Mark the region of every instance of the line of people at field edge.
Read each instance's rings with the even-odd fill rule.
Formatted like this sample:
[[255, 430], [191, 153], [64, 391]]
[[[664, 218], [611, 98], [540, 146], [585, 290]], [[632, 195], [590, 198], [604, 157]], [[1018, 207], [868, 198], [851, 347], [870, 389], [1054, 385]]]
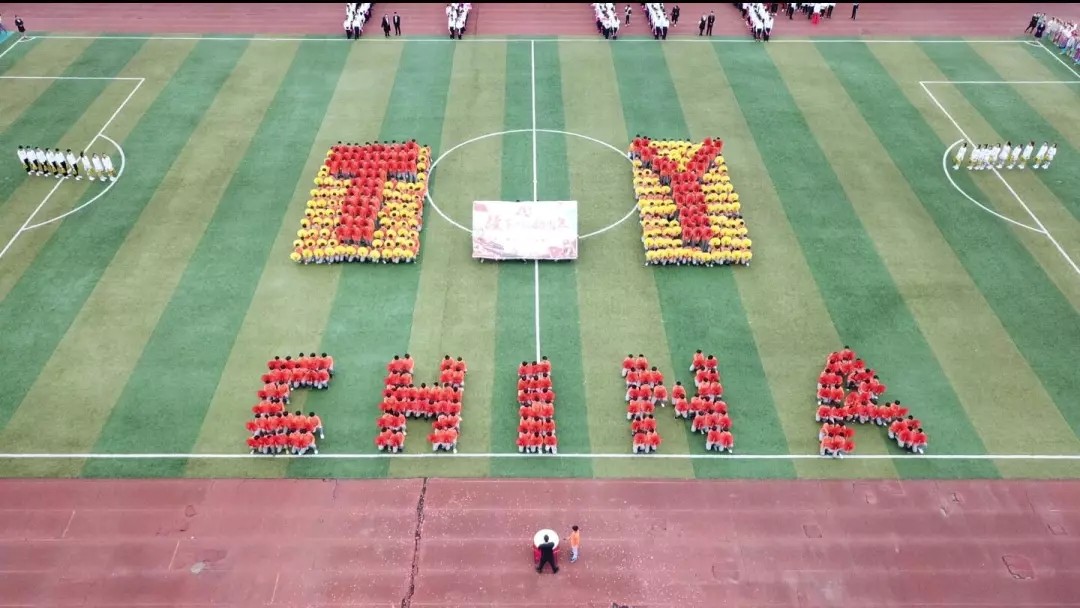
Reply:
[[[1017, 168], [1023, 170], [1031, 160], [1034, 153], [1034, 162], [1031, 166], [1032, 170], [1041, 169], [1045, 170], [1049, 168], [1057, 153], [1057, 144], [1044, 141], [1035, 153], [1035, 141], [1031, 140], [1026, 144], [1013, 146], [1011, 142], [992, 144], [980, 144], [971, 149], [967, 162], [967, 169], [972, 170], [1013, 169]], [[968, 153], [968, 142], [963, 142], [955, 154], [953, 169], [958, 171]]]
[[370, 19], [373, 3], [346, 3], [346, 9], [345, 18], [343, 25], [347, 39], [354, 39], [358, 40], [361, 36], [366, 22]]
[[377, 421], [379, 432], [376, 438], [376, 445], [379, 450], [397, 454], [404, 449], [408, 418], [421, 418], [433, 421], [433, 431], [427, 436], [433, 451], [448, 451], [456, 453], [461, 423], [462, 396], [467, 372], [467, 365], [461, 357], [455, 359], [447, 354], [440, 363], [439, 382], [429, 387], [426, 383], [414, 386], [414, 359], [407, 353], [403, 356], [396, 356], [388, 363], [383, 393], [379, 408], [381, 413]]
[[448, 22], [448, 30], [451, 39], [457, 38], [458, 40], [462, 39], [463, 33], [467, 30], [468, 16], [472, 7], [471, 3], [448, 3], [445, 10]]
[[1046, 36], [1059, 50], [1060, 54], [1070, 58], [1077, 64], [1080, 64], [1080, 27], [1077, 23], [1069, 22], [1059, 19], [1052, 19], [1046, 31]]
[[111, 158], [105, 153], [93, 153], [90, 158], [82, 151], [77, 157], [70, 148], [64, 153], [58, 148], [53, 149], [25, 146], [19, 146], [17, 150], [18, 159], [23, 164], [27, 174], [40, 176], [49, 175], [58, 178], [72, 177], [81, 182], [85, 174], [90, 181], [101, 180], [115, 181], [116, 173]]
[[334, 359], [325, 353], [306, 355], [302, 353], [295, 360], [290, 356], [275, 358], [267, 362], [267, 372], [260, 376], [264, 386], [257, 392], [259, 402], [251, 408], [255, 418], [247, 422], [246, 427], [250, 433], [247, 444], [252, 454], [290, 454], [299, 456], [309, 453], [319, 454], [315, 438], [316, 433], [321, 441], [325, 437], [321, 419], [314, 411], [305, 416], [298, 410], [292, 414], [287, 411], [292, 390], [305, 388], [325, 391], [333, 374]]
[[864, 362], [846, 345], [843, 350], [829, 353], [823, 372], [819, 375], [817, 389], [817, 410], [814, 419], [823, 425], [819, 433], [820, 455], [830, 457], [841, 458], [855, 451], [854, 430], [848, 423], [873, 424], [887, 428], [889, 438], [895, 440], [900, 447], [913, 453], [924, 454], [928, 439], [919, 422], [898, 400], [883, 405], [878, 401], [886, 389], [872, 368], [867, 368]]
[[519, 420], [517, 446], [520, 453], [537, 454], [557, 454], [557, 444], [556, 427], [554, 419], [555, 407], [555, 394], [553, 390], [551, 363], [545, 355], [538, 361], [529, 362], [525, 361], [519, 364], [517, 390], [519, 409]]
[[742, 16], [746, 23], [755, 40], [760, 40], [766, 42], [770, 41], [774, 19], [773, 15], [766, 7], [764, 3], [741, 3]]
[[[616, 12], [615, 4], [611, 3], [593, 3], [592, 5], [594, 12], [595, 21], [598, 33], [602, 34], [607, 39], [617, 39], [620, 26], [620, 20]], [[629, 24], [630, 8], [628, 4], [626, 8], [627, 14], [627, 24]]]

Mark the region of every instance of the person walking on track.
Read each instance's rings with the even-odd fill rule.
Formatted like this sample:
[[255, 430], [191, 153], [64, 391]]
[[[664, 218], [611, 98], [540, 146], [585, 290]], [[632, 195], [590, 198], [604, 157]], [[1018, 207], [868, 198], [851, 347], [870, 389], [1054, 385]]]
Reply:
[[399, 14], [395, 12], [392, 19], [395, 36], [401, 36], [401, 18]]

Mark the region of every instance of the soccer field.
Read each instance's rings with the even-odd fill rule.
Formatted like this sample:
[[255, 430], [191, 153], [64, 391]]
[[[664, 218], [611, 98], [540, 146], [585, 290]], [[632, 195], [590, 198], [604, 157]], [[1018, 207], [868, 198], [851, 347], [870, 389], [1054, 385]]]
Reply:
[[[375, 40], [43, 36], [0, 48], [0, 136], [9, 159], [0, 165], [0, 462], [3, 476], [626, 477], [914, 478], [1080, 477], [1080, 162], [1080, 76], [1045, 46], [1010, 40], [669, 41], [569, 39]], [[288, 259], [313, 179], [333, 143], [411, 140], [430, 146], [436, 159], [418, 264], [301, 266]], [[751, 267], [646, 267], [626, 148], [637, 134], [659, 139], [719, 138], [753, 243]], [[698, 349], [717, 355], [737, 442], [734, 456], [705, 452], [703, 437], [665, 411], [658, 416], [663, 445], [658, 455], [632, 455], [619, 366], [627, 353], [643, 353], [669, 377], [690, 385], [689, 358]], [[858, 458], [819, 460], [814, 387], [826, 355], [846, 344], [855, 349], [923, 423], [931, 439], [927, 456], [907, 456], [874, 427], [858, 428]], [[419, 381], [432, 381], [444, 353], [469, 363], [459, 454], [430, 454], [425, 423], [411, 421], [407, 455], [386, 457], [375, 450], [376, 420], [386, 361], [408, 351], [418, 362]], [[313, 350], [334, 355], [337, 372], [329, 391], [297, 393], [297, 408], [319, 412], [328, 433], [317, 458], [247, 457], [245, 428], [267, 358]], [[534, 200], [579, 201], [580, 259], [561, 263], [476, 263], [467, 231], [473, 201]], [[516, 366], [539, 351], [553, 361], [560, 457], [520, 457], [517, 453]], [[965, 137], [976, 142], [1056, 141], [1060, 153], [1049, 171], [954, 172], [944, 163], [947, 148]], [[114, 183], [27, 178], [13, 154], [17, 145], [108, 152], [123, 171]]]

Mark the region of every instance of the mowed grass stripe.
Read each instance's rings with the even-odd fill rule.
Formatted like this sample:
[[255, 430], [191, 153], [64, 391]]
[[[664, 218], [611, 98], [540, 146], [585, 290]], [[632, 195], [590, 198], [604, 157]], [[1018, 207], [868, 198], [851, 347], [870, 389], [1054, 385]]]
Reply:
[[[0, 72], [0, 89], [3, 93], [0, 97], [0, 132], [8, 140], [7, 129], [33, 107], [43, 94], [55, 81], [48, 78], [32, 79], [10, 79], [5, 77], [23, 76], [46, 77], [63, 75], [73, 61], [77, 59], [91, 43], [90, 39], [84, 40], [61, 40], [51, 41], [47, 44], [27, 44], [24, 53], [20, 53], [16, 61], [15, 55], [20, 46], [5, 55], [3, 61], [8, 64], [8, 68]], [[8, 141], [14, 146], [38, 146], [37, 141]], [[33, 116], [27, 116], [26, 120], [33, 120]]]
[[[576, 262], [566, 263], [541, 263], [539, 267], [540, 337], [542, 354], [552, 360], [559, 451], [577, 453], [589, 452], [587, 417], [585, 409], [576, 284]], [[507, 106], [504, 129], [531, 128], [533, 119], [532, 94], [535, 85], [536, 121], [537, 128], [564, 129], [561, 76], [557, 42], [534, 43], [511, 42], [515, 64], [527, 78], [507, 78], [507, 98], [515, 103]], [[520, 189], [513, 194], [532, 201], [532, 148], [535, 135], [537, 195], [539, 201], [571, 200], [565, 136], [547, 133], [508, 135], [519, 143], [513, 171], [503, 171], [504, 182], [517, 181]], [[517, 363], [535, 360], [535, 334], [519, 343], [505, 342], [508, 350], [498, 382], [506, 387], [506, 400], [492, 404], [503, 420], [497, 429], [500, 452], [516, 451], [518, 412], [516, 399]], [[523, 459], [499, 459], [492, 462], [492, 475], [506, 477], [590, 477], [592, 469], [591, 462], [581, 459], [551, 459], [538, 457]], [[514, 324], [529, 327], [529, 319], [535, 320], [535, 303], [517, 296], [513, 300], [520, 308], [501, 310], [498, 319], [500, 330], [512, 336]], [[502, 272], [516, 272], [517, 262], [507, 262]], [[534, 285], [525, 290], [525, 295], [533, 295]], [[532, 264], [527, 264], [529, 271], [536, 272]]]
[[[676, 84], [686, 120], [692, 133], [714, 133], [724, 141], [724, 153], [754, 245], [754, 260], [750, 269], [731, 269], [760, 359], [774, 407], [763, 407], [740, 391], [728, 400], [735, 418], [736, 449], [740, 452], [748, 451], [744, 438], [760, 434], [792, 453], [813, 454], [820, 448], [817, 437], [820, 427], [814, 420], [815, 381], [827, 354], [842, 345], [769, 177], [763, 161], [715, 52], [675, 45], [665, 47], [668, 67]], [[864, 460], [838, 466], [832, 461], [795, 460], [794, 471], [800, 477], [896, 477], [891, 461]], [[861, 453], [883, 453], [886, 449], [884, 439], [876, 433], [860, 438], [859, 447]], [[729, 367], [722, 361], [723, 380], [742, 384], [742, 380], [723, 370]], [[742, 470], [747, 463], [739, 461], [731, 465]]]
[[[20, 361], [19, 365], [9, 372], [7, 388], [0, 398], [0, 429], [5, 425], [39, 374], [63, 334], [67, 330], [104, 266], [122, 237], [122, 233], [118, 235], [96, 234], [91, 247], [84, 246], [90, 241], [78, 241], [79, 247], [60, 246], [55, 238], [0, 303], [0, 356], [6, 361]], [[59, 81], [48, 90], [48, 104], [39, 104], [35, 120], [20, 120], [9, 132], [13, 141], [31, 140], [55, 146], [56, 142], [78, 119], [83, 109], [99, 95], [106, 85], [92, 86], [82, 90], [66, 86], [70, 81]], [[138, 50], [141, 44], [126, 44], [111, 52], [94, 44], [70, 67], [110, 75], [119, 72]], [[6, 198], [27, 177], [23, 168], [13, 158], [0, 171], [0, 193], [0, 199]], [[65, 224], [57, 234], [70, 236], [85, 228]], [[42, 199], [38, 198], [24, 216], [28, 216]], [[91, 57], [99, 59], [98, 63], [92, 62]]]
[[[690, 139], [689, 133], [682, 115], [677, 96], [660, 47], [652, 45], [613, 46], [612, 55], [627, 134], [634, 133], [658, 139]], [[665, 335], [669, 365], [660, 366], [669, 389], [680, 379], [686, 387], [693, 387], [692, 378], [688, 380], [687, 373], [691, 355], [696, 349], [715, 351], [721, 361], [725, 361], [724, 351], [696, 331], [703, 297], [698, 280], [702, 277], [695, 269], [672, 268], [645, 269], [652, 277], [658, 298], [659, 314], [652, 322], [661, 324]], [[703, 453], [704, 437], [691, 433], [689, 424], [674, 418], [672, 409], [657, 411], [658, 430], [663, 440], [662, 450], [667, 453]], [[642, 260], [643, 250], [640, 245], [636, 255], [625, 260], [608, 260], [613, 265], [627, 265], [634, 259]], [[707, 468], [697, 460], [689, 462], [695, 476], [705, 476]], [[633, 473], [634, 465], [629, 462], [621, 462], [627, 474]], [[718, 274], [709, 281], [732, 281], [730, 275], [724, 278]], [[713, 303], [717, 309], [726, 310], [728, 302]], [[708, 470], [713, 474], [726, 472], [725, 466]]]
[[[633, 218], [620, 226], [581, 243], [578, 264], [578, 300], [590, 447], [594, 453], [631, 453], [632, 447], [630, 424], [626, 419], [625, 382], [620, 376], [621, 362], [629, 353], [644, 354], [669, 377], [676, 372], [662, 324], [659, 293], [652, 270], [645, 267], [639, 222]], [[626, 74], [617, 74], [613, 46], [599, 45], [585, 41], [560, 41], [560, 64], [575, 68], [563, 70], [562, 86], [567, 130], [597, 138], [625, 151], [628, 147], [626, 105], [633, 101], [623, 95], [619, 80]], [[567, 141], [571, 191], [579, 204], [579, 223], [583, 230], [598, 229], [623, 217], [634, 205], [631, 165], [609, 152], [599, 153], [594, 143], [575, 138]], [[632, 461], [598, 460], [593, 463], [594, 475], [606, 477], [692, 477], [695, 471], [689, 461], [652, 460], [644, 456]], [[658, 417], [664, 453], [687, 453], [686, 436], [670, 416]]]
[[[717, 54], [728, 76], [759, 148], [763, 153], [768, 169], [841, 338], [882, 374], [882, 380], [890, 387], [888, 396], [918, 408], [959, 408], [956, 396], [928, 346], [887, 269], [843, 189], [830, 162], [809, 131], [808, 124], [774, 64], [761, 46], [754, 46], [736, 58], [718, 49]], [[907, 459], [896, 462], [897, 471], [904, 477], [931, 476], [983, 477], [998, 474], [991, 463], [946, 463]], [[952, 437], [939, 436], [930, 428], [936, 449], [947, 452], [957, 449]], [[864, 426], [863, 433], [880, 431]], [[977, 439], [972, 448], [982, 451]], [[835, 260], [845, 260], [842, 270]]]
[[[783, 453], [787, 451], [786, 441], [777, 423], [777, 417], [732, 273], [746, 269], [716, 268], [711, 269], [667, 267], [653, 270], [660, 298], [662, 318], [674, 369], [668, 374], [670, 385], [678, 378], [693, 395], [693, 378], [688, 370], [693, 353], [698, 349], [718, 356], [726, 400], [732, 408], [732, 418], [741, 420], [738, 449], [751, 453]], [[619, 47], [614, 53], [628, 131], [659, 139], [701, 140], [707, 133], [691, 134], [683, 113], [683, 107], [661, 46], [638, 45], [633, 47]], [[694, 460], [692, 464], [697, 477], [725, 477], [742, 475], [772, 477], [793, 477], [794, 469], [788, 461], [754, 461], [733, 467], [719, 456], [713, 460]], [[691, 431], [690, 423], [678, 421], [666, 410], [660, 418], [674, 421], [691, 452], [704, 454], [705, 436]]]
[[[481, 263], [471, 260], [471, 241], [467, 233], [448, 223], [431, 208], [426, 210], [423, 247], [427, 253], [422, 261], [408, 351], [416, 360], [418, 382], [437, 383], [440, 360], [446, 355], [463, 358], [468, 365], [462, 415], [462, 430], [458, 448], [460, 452], [487, 453], [493, 448], [492, 397], [494, 384], [504, 380], [495, 375], [496, 298], [499, 265]], [[455, 52], [441, 138], [444, 150], [474, 137], [501, 130], [504, 107], [507, 46], [503, 44], [476, 44], [463, 46]], [[443, 159], [436, 168], [439, 186], [432, 194], [441, 209], [460, 224], [471, 226], [471, 201], [491, 199], [500, 189], [501, 138], [493, 138], [462, 147]], [[448, 460], [440, 465], [438, 474], [456, 476], [487, 476], [490, 463], [484, 458]], [[394, 477], [414, 477], [429, 474], [428, 460], [396, 459], [390, 461], [389, 474]], [[409, 422], [408, 446], [416, 451], [427, 445], [426, 437], [432, 430], [432, 423], [417, 420]]]
[[[542, 264], [540, 270], [540, 289], [541, 342], [543, 353], [552, 361], [554, 387], [557, 392], [556, 413], [557, 433], [560, 451], [571, 453], [589, 453], [590, 449], [582, 352], [578, 284], [579, 265], [577, 261], [570, 263]], [[558, 42], [535, 43], [536, 120], [538, 128], [565, 130], [563, 72]], [[539, 133], [537, 142], [539, 193], [540, 200], [572, 200], [567, 136]], [[564, 464], [556, 474], [552, 465], [545, 466], [544, 475], [567, 474], [583, 477], [592, 477], [592, 464], [587, 459]], [[620, 161], [613, 152], [605, 156], [614, 165]], [[579, 234], [585, 234], [579, 222]], [[604, 154], [603, 150], [596, 149], [598, 155]]]
[[[331, 100], [301, 172], [253, 298], [224, 368], [195, 447], [195, 452], [226, 453], [244, 449], [244, 423], [249, 419], [266, 361], [275, 356], [295, 355], [317, 349], [322, 341], [337, 285], [345, 266], [305, 266], [292, 263], [288, 258], [316, 176], [325, 159], [326, 151], [343, 138], [359, 142], [377, 139], [381, 117], [386, 113], [391, 87], [371, 85], [395, 73], [400, 58], [402, 45], [378, 45], [366, 49], [357, 45], [351, 47]], [[320, 451], [346, 452], [358, 449], [365, 437], [339, 433], [339, 420], [326, 414], [328, 403], [352, 404], [356, 397], [338, 390], [336, 378], [329, 391], [294, 391], [292, 408], [320, 413], [330, 435], [319, 443]], [[193, 477], [237, 475], [268, 477], [283, 477], [290, 461], [270, 458], [251, 461], [189, 460], [185, 475]]]
[[[995, 454], [1015, 449], [1015, 443], [997, 419], [985, 416], [986, 401], [1039, 386], [1032, 375], [1029, 385], [1001, 373], [995, 381], [985, 378], [985, 370], [1022, 362], [998, 320], [929, 215], [923, 209], [909, 182], [932, 174], [934, 155], [926, 153], [928, 146], [896, 145], [896, 140], [904, 140], [897, 131], [910, 132], [911, 124], [895, 121], [895, 114], [884, 105], [858, 107], [852, 99], [877, 100], [880, 89], [878, 81], [867, 87], [866, 75], [860, 70], [844, 81], [851, 93], [825, 65], [821, 54], [812, 46], [794, 53], [787, 49], [769, 49], [794, 94], [862, 222], [958, 398], [960, 407], [928, 407], [913, 403], [914, 412], [933, 433], [942, 449], [969, 454], [985, 448]], [[897, 165], [902, 160], [921, 164], [919, 173], [902, 174]], [[954, 321], [957, 310], [963, 311], [967, 322], [961, 326]], [[999, 355], [1010, 352], [1015, 356], [1010, 362]], [[846, 117], [842, 122], [834, 120], [838, 113]], [[889, 79], [879, 68], [880, 81]]]
[[[534, 268], [531, 262], [508, 261], [492, 263], [498, 267], [497, 303], [494, 321], [496, 326], [495, 377], [491, 415], [493, 450], [500, 452], [516, 452], [515, 437], [519, 418], [517, 402], [516, 377], [519, 362], [536, 360], [536, 347], [534, 300]], [[505, 107], [502, 118], [503, 130], [530, 129], [532, 124], [532, 96], [530, 43], [526, 41], [509, 43], [506, 50]], [[502, 145], [500, 199], [504, 201], [533, 201], [532, 139], [530, 133], [518, 133], [504, 136]], [[529, 470], [535, 467], [536, 463], [493, 462], [492, 471], [497, 474], [511, 467]]]
[[[1080, 355], [1080, 337], [1076, 311], [1048, 279], [1046, 272], [1015, 237], [1016, 232], [1003, 222], [964, 203], [943, 179], [927, 179], [940, 160], [897, 155], [897, 163], [1002, 324], [1019, 352], [1031, 367], [1075, 434], [1079, 429], [1075, 408], [1075, 375], [1071, 362]], [[829, 60], [840, 79], [874, 79], [878, 88], [890, 92], [892, 99], [889, 108], [890, 114], [910, 117], [905, 121], [888, 118], [888, 124], [871, 122], [897, 142], [895, 149], [902, 149], [904, 145], [921, 150], [939, 149], [953, 134], [943, 125], [935, 132], [927, 116], [934, 116], [937, 108], [917, 90], [905, 91], [889, 83], [903, 82], [905, 70], [917, 70], [929, 60], [917, 53], [878, 55], [865, 47], [860, 52], [848, 51], [843, 62]], [[970, 192], [976, 192], [965, 170], [955, 174], [958, 183]], [[859, 107], [870, 107], [880, 102], [855, 96]], [[1045, 427], [1053, 422], [1033, 426], [1052, 437], [1061, 436]], [[1041, 450], [1055, 447], [1052, 440], [1044, 449], [1039, 438]], [[1072, 441], [1065, 437], [1065, 443], [1055, 446], [1061, 449]], [[1016, 298], [1018, 288], [1025, 294], [1025, 298]], [[996, 395], [989, 403], [1001, 400], [1001, 395]], [[907, 106], [899, 105], [897, 100], [906, 100]], [[1038, 302], [1034, 310], [1031, 302]]]
[[[166, 249], [155, 246], [168, 241], [183, 249], [183, 238], [174, 231], [177, 220], [159, 211], [168, 202], [159, 196], [146, 205], [150, 211], [142, 214], [107, 267], [8, 425], [0, 432], [0, 441], [11, 450], [59, 453], [87, 453], [126, 380], [175, 283], [168, 275], [173, 266], [159, 258]], [[195, 42], [169, 43], [153, 41], [144, 46], [123, 71], [155, 74], [109, 127], [113, 137], [121, 141], [129, 135], [193, 48]], [[8, 462], [22, 475], [75, 475], [82, 466], [80, 460]], [[54, 223], [22, 235], [19, 242], [28, 256], [35, 256], [62, 224]], [[84, 222], [95, 209], [91, 207], [63, 221], [75, 223]], [[102, 112], [112, 110], [100, 106], [101, 97], [92, 107], [96, 117], [90, 121], [100, 125]], [[191, 213], [188, 199], [174, 206], [183, 219]], [[51, 426], [46, 434], [41, 432], [41, 420], [64, 420], [63, 424]], [[124, 206], [124, 201], [103, 198], [100, 205]], [[102, 189], [101, 184], [83, 191], [83, 199]], [[139, 306], [130, 306], [136, 293]], [[80, 249], [93, 240], [74, 245]], [[75, 192], [83, 190], [68, 182]], [[23, 261], [20, 256], [7, 262]]]
[[[321, 415], [336, 422], [331, 430], [336, 440], [349, 441], [350, 451], [376, 452], [374, 440], [386, 365], [393, 355], [403, 353], [408, 347], [420, 273], [419, 265], [379, 265], [361, 264], [342, 269], [321, 350], [333, 354], [337, 370], [329, 402], [319, 405]], [[393, 83], [387, 110], [383, 117], [378, 139], [387, 141], [415, 139], [422, 144], [431, 146], [435, 157], [439, 154], [446, 104], [455, 52], [461, 48], [405, 41], [397, 71], [384, 77]], [[347, 461], [301, 460], [290, 462], [289, 475], [318, 477], [384, 477], [389, 469], [389, 461], [385, 459]], [[409, 434], [405, 448], [412, 452], [430, 450], [423, 434]], [[426, 255], [442, 255], [427, 251], [422, 237], [420, 265]], [[429, 212], [425, 220], [433, 221]]]
[[[1037, 146], [1043, 139], [1058, 143], [1058, 161], [1046, 172], [1035, 171], [1027, 173], [1028, 177], [1035, 174], [1066, 208], [1076, 221], [1080, 221], [1080, 201], [1076, 195], [1076, 189], [1080, 182], [1080, 164], [1060, 161], [1060, 159], [1077, 158], [1077, 150], [1067, 139], [1060, 136], [1059, 129], [1067, 129], [1069, 125], [1051, 124], [1029, 105], [1015, 87], [1007, 85], [955, 85], [972, 106], [993, 125], [1003, 138], [1015, 142], [1036, 139]], [[973, 81], [1006, 80], [968, 44], [941, 45], [919, 44], [922, 50], [950, 80]], [[1058, 100], [1076, 104], [1076, 96], [1065, 96]]]
[[[244, 155], [235, 172], [223, 172], [221, 179], [228, 177], [228, 185], [146, 347], [98, 441], [95, 451], [187, 453], [192, 449], [232, 345], [247, 310], [302, 166], [289, 160], [296, 149], [309, 149], [330, 98], [348, 50], [315, 43], [302, 43], [295, 54], [261, 55], [265, 60], [293, 61], [246, 150], [241, 137], [233, 153]], [[183, 473], [185, 462], [180, 460], [160, 462], [98, 460], [87, 464], [82, 473], [87, 476], [175, 476]], [[245, 104], [243, 91], [229, 91], [238, 95], [231, 103]]]
[[[30, 106], [4, 132], [5, 141], [12, 142], [13, 146], [24, 145], [54, 148], [86, 145], [85, 141], [69, 144], [60, 140], [86, 109], [109, 85], [109, 80], [54, 80], [39, 97], [39, 102]], [[82, 51], [76, 59], [69, 64], [62, 75], [74, 76], [115, 77], [145, 43], [139, 40], [106, 41], [96, 40]], [[12, 162], [0, 163], [0, 202], [9, 200], [13, 192], [27, 177], [24, 167], [13, 158]]]

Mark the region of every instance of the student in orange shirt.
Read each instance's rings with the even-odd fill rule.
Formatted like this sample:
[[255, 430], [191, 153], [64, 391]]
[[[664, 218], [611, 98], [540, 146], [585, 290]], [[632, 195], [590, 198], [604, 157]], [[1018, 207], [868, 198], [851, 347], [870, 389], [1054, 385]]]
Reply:
[[623, 378], [626, 378], [630, 372], [634, 370], [635, 360], [632, 354], [628, 354], [624, 360], [622, 364], [622, 369], [621, 374]]
[[543, 443], [545, 451], [550, 454], [557, 454], [557, 439], [554, 431], [546, 434], [543, 438]]
[[661, 407], [666, 407], [668, 395], [666, 387], [661, 384], [657, 384], [653, 389], [652, 398], [655, 405]]
[[694, 354], [692, 358], [692, 363], [689, 369], [690, 372], [694, 372], [701, 369], [705, 368], [705, 357], [702, 350], [697, 350]]
[[569, 536], [569, 542], [571, 551], [570, 562], [573, 563], [578, 560], [580, 548], [581, 540], [579, 528], [577, 525], [571, 526], [571, 532]]
[[656, 432], [651, 432], [647, 434], [646, 440], [649, 452], [654, 452], [658, 451], [658, 449], [662, 442], [660, 435]]

